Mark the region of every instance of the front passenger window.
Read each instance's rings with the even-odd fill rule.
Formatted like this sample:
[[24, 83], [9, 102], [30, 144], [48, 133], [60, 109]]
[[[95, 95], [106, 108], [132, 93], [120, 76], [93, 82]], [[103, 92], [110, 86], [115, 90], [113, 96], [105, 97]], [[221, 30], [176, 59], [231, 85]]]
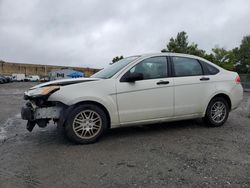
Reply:
[[143, 74], [143, 78], [144, 80], [148, 79], [152, 79], [161, 78], [167, 77], [167, 64], [166, 57], [153, 57], [144, 60], [136, 65], [127, 72], [126, 75], [134, 73], [139, 73]]

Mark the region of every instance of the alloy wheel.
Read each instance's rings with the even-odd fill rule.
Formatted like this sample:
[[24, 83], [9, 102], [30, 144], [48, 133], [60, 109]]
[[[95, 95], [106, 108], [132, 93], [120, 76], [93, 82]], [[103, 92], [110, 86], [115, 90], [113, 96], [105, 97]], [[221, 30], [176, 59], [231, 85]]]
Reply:
[[92, 110], [86, 110], [82, 111], [76, 115], [73, 121], [73, 130], [78, 137], [85, 139], [89, 139], [94, 137], [98, 134], [101, 129], [102, 124], [102, 120], [99, 114], [96, 112]]
[[216, 123], [220, 123], [225, 119], [226, 115], [226, 107], [224, 103], [220, 101], [215, 102], [212, 106], [211, 111], [211, 116], [212, 120]]

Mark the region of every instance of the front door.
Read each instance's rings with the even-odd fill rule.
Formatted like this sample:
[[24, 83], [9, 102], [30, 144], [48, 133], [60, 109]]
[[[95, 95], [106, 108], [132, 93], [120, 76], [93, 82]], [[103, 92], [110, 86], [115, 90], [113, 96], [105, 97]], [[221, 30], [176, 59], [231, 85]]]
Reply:
[[162, 118], [167, 118], [173, 116], [174, 93], [173, 92], [173, 78], [168, 78], [169, 70], [168, 72], [168, 67], [167, 57], [161, 56], [157, 57], [153, 57], [143, 60], [137, 64], [126, 73], [122, 76], [127, 76], [133, 73], [139, 73], [143, 74], [143, 80], [139, 80], [134, 82], [126, 82], [122, 81], [122, 77], [119, 81], [118, 79], [116, 84], [117, 88], [117, 101], [120, 120], [120, 124], [127, 123], [140, 122], [154, 120]]

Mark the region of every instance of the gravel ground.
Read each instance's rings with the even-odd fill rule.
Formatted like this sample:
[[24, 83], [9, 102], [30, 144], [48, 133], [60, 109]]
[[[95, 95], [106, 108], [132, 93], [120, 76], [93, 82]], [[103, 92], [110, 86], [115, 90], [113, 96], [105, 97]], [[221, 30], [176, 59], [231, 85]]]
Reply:
[[203, 125], [199, 120], [185, 121], [156, 125], [122, 128], [110, 130], [98, 143], [90, 145], [75, 145], [69, 142], [53, 124], [43, 129], [36, 127], [31, 134], [25, 128], [26, 122], [20, 119], [20, 109], [24, 102], [22, 99], [23, 91], [36, 83], [9, 83], [0, 86], [0, 187], [121, 187], [237, 187], [250, 187], [250, 93], [244, 93], [244, 100], [239, 108], [231, 113], [227, 122], [224, 126], [217, 128], [209, 128]]

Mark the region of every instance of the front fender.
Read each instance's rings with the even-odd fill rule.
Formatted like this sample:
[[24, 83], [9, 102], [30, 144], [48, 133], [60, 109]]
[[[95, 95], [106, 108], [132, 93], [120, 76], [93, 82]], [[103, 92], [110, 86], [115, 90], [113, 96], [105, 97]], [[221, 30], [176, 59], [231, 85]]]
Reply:
[[117, 106], [116, 101], [116, 93], [115, 86], [113, 80], [100, 80], [102, 81], [89, 82], [77, 84], [70, 85], [61, 87], [60, 90], [59, 90], [51, 95], [48, 100], [51, 101], [58, 101], [63, 103], [68, 106], [71, 106], [76, 104], [80, 102], [91, 101], [98, 103], [105, 107], [108, 112], [110, 116], [111, 123], [111, 127], [113, 127], [119, 125], [119, 118]]
[[85, 96], [74, 99], [69, 101], [68, 104], [69, 105], [73, 105], [82, 102], [93, 102], [98, 103], [105, 107], [105, 108], [108, 112], [110, 116], [111, 123], [111, 127], [115, 127], [115, 126], [119, 125], [119, 116], [117, 107], [116, 102], [116, 96], [114, 95], [103, 98], [103, 97], [98, 96]]

